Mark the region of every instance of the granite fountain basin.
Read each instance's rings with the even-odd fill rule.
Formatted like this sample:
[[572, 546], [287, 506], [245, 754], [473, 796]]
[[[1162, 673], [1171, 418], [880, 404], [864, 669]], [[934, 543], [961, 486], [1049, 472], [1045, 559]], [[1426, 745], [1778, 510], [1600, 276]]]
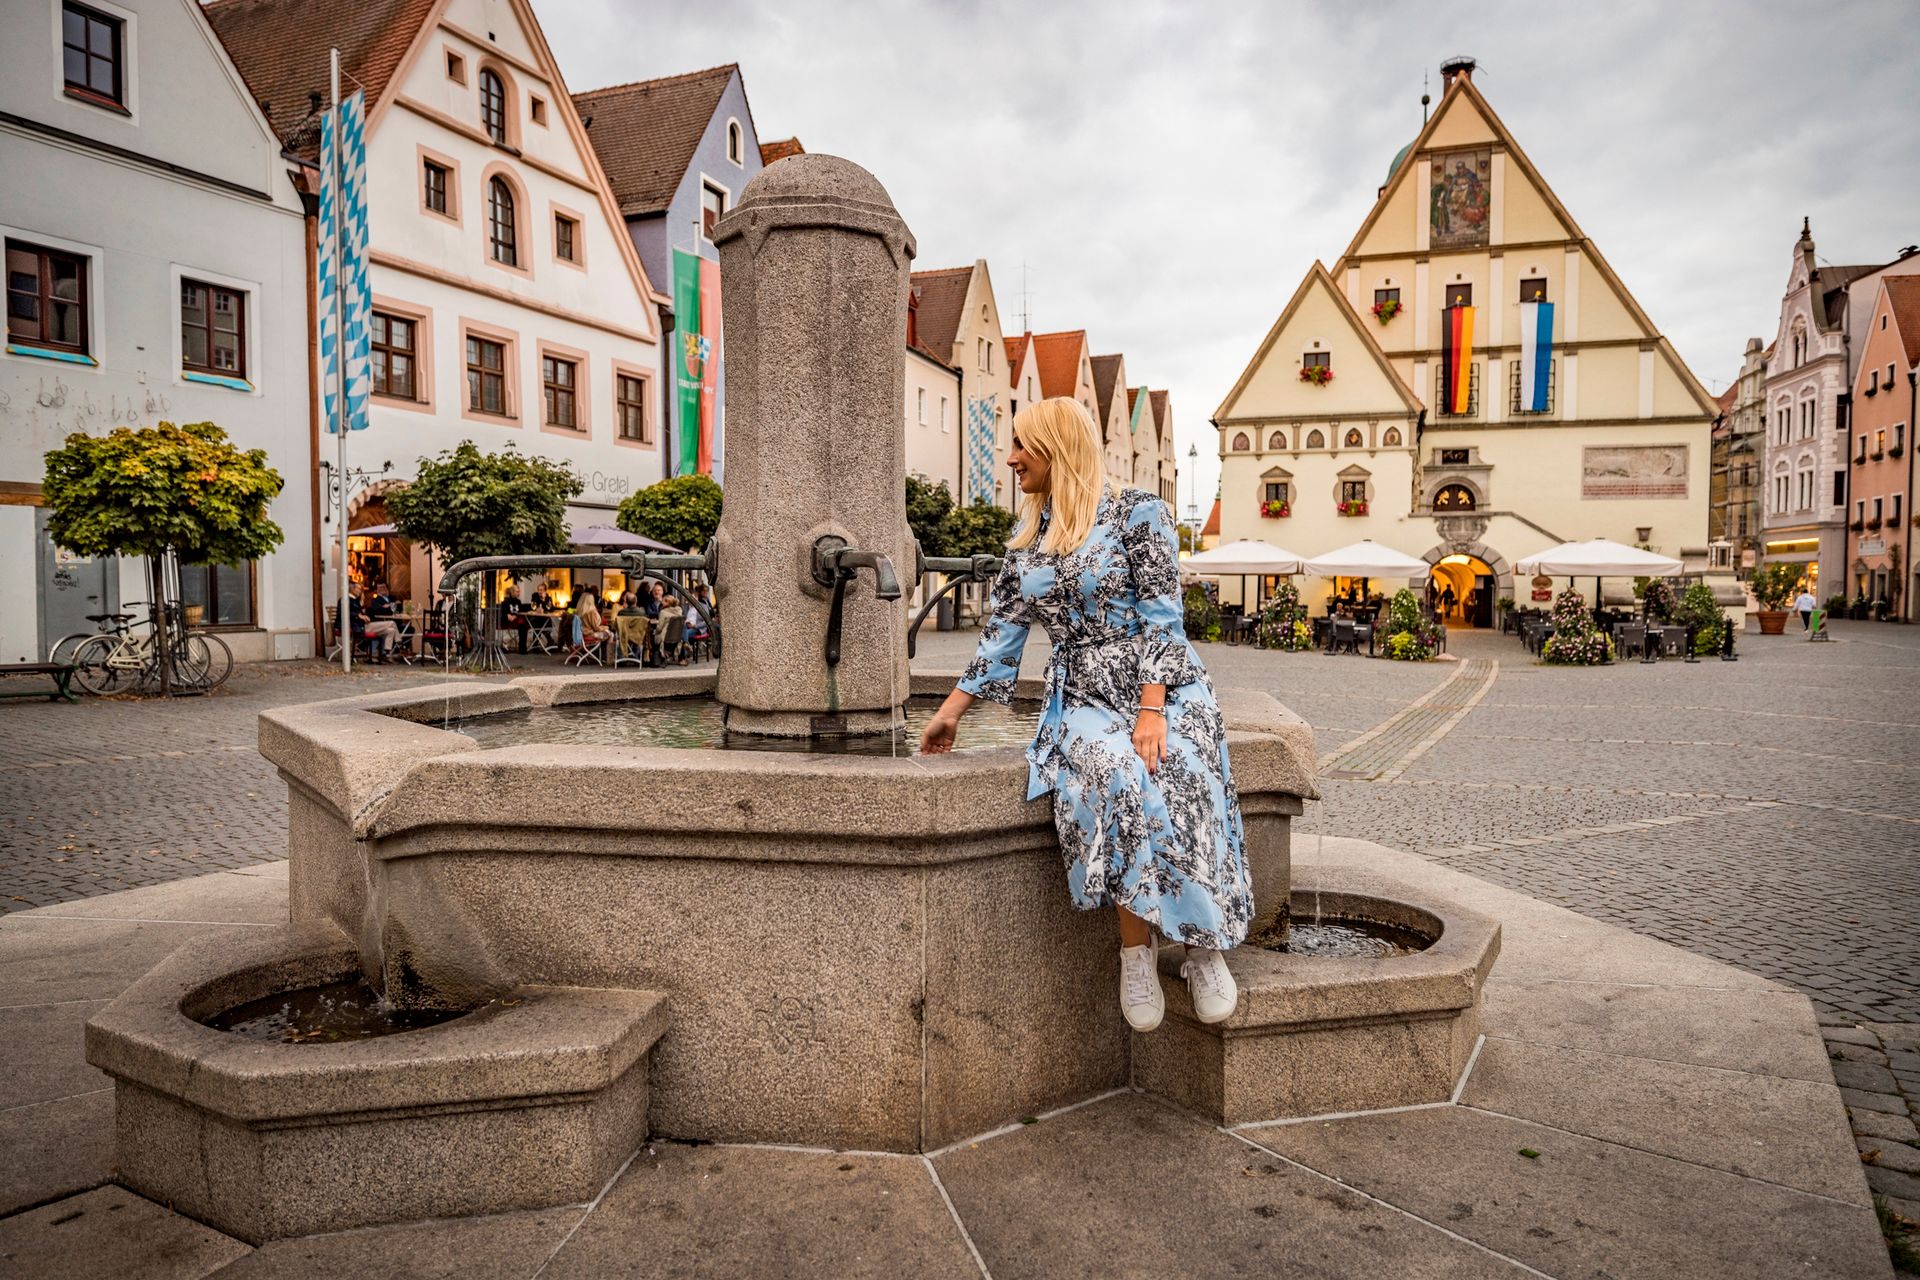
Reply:
[[181, 948], [94, 1017], [86, 1028], [86, 1059], [115, 1080], [116, 1177], [140, 1193], [250, 1242], [395, 1221], [545, 1207], [589, 1200], [647, 1137], [647, 1061], [667, 1021], [667, 997], [658, 991], [517, 987], [481, 1010], [431, 1027], [344, 1043], [272, 1044], [204, 1025], [222, 1012], [278, 993], [358, 975], [359, 951], [331, 925], [316, 924], [204, 939]]
[[1500, 925], [1490, 917], [1373, 874], [1315, 867], [1308, 879], [1293, 884], [1288, 901], [1294, 922], [1343, 921], [1425, 941], [1420, 949], [1399, 955], [1341, 957], [1280, 952], [1247, 945], [1227, 954], [1242, 995], [1234, 1014], [1218, 1025], [1197, 1022], [1183, 983], [1178, 980], [1179, 948], [1164, 948], [1160, 958], [1167, 995], [1167, 1020], [1154, 1035], [1137, 1038], [1134, 1054], [1134, 1083], [1224, 1123], [1236, 1124], [1442, 1102], [1451, 1099], [1479, 1044], [1481, 991], [1500, 949]]
[[[261, 748], [289, 783], [291, 908], [296, 923], [329, 923], [354, 939], [367, 977], [399, 1006], [471, 1008], [524, 984], [672, 992], [675, 1020], [655, 1053], [650, 1123], [660, 1135], [921, 1151], [1128, 1081], [1130, 1038], [1113, 999], [1115, 932], [1111, 915], [1071, 909], [1049, 803], [1025, 800], [1026, 761], [1019, 747], [976, 748], [930, 759], [544, 744], [485, 749], [457, 728], [487, 713], [707, 695], [714, 676], [703, 672], [526, 678], [501, 686], [451, 685], [273, 711], [261, 717]], [[1258, 898], [1273, 900], [1288, 884], [1288, 824], [1313, 791], [1312, 731], [1266, 694], [1222, 692]], [[944, 693], [952, 676], [914, 676], [910, 693]], [[1022, 681], [1021, 697], [1038, 698], [1039, 682]]]

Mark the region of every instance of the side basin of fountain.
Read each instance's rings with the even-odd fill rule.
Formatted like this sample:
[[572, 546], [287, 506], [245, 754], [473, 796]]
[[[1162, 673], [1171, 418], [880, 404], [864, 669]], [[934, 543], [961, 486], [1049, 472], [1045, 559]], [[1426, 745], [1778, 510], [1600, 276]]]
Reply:
[[646, 1137], [648, 1058], [667, 1023], [667, 997], [659, 991], [517, 987], [477, 1012], [429, 1027], [345, 1043], [272, 1044], [204, 1024], [222, 1012], [269, 995], [359, 975], [358, 949], [331, 926], [312, 925], [190, 943], [151, 971], [86, 1026], [87, 1059], [115, 1079], [116, 1178], [134, 1190], [252, 1243], [352, 1226], [543, 1207], [590, 1200]]
[[[1228, 954], [1242, 996], [1238, 1009], [1221, 1024], [1199, 1024], [1177, 973], [1180, 951], [1169, 947], [1161, 957], [1168, 1012], [1161, 1030], [1134, 1043], [1134, 1083], [1225, 1124], [1237, 1124], [1449, 1101], [1479, 1044], [1481, 990], [1500, 949], [1499, 923], [1462, 906], [1424, 896], [1387, 877], [1314, 869], [1310, 878], [1293, 884], [1289, 902], [1295, 923], [1321, 919], [1382, 926], [1389, 936], [1424, 940], [1425, 945], [1409, 954], [1347, 957], [1285, 953], [1247, 945]], [[1256, 897], [1256, 907], [1271, 917], [1278, 903]]]

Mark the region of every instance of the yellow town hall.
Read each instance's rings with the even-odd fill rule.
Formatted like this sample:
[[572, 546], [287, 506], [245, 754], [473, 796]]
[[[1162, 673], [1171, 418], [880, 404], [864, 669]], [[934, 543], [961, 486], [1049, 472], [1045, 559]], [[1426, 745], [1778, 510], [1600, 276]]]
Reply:
[[1433, 564], [1435, 591], [1451, 585], [1458, 605], [1450, 621], [1491, 625], [1496, 598], [1530, 599], [1529, 581], [1514, 582], [1514, 563], [1558, 542], [1601, 536], [1690, 559], [1705, 555], [1713, 401], [1553, 193], [1473, 83], [1470, 58], [1446, 63], [1443, 99], [1416, 139], [1397, 155], [1374, 208], [1331, 271], [1316, 261], [1215, 414], [1222, 454], [1220, 539], [1261, 538], [1308, 557], [1366, 537]]

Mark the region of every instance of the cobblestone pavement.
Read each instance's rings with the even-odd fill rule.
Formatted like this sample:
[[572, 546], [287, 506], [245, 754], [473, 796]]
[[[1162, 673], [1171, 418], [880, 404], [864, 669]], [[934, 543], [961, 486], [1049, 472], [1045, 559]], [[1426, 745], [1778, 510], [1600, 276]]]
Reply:
[[[1217, 684], [1265, 688], [1314, 725], [1323, 761], [1337, 757], [1365, 733], [1388, 726], [1368, 744], [1399, 743], [1399, 757], [1366, 758], [1373, 779], [1328, 777], [1297, 832], [1361, 837], [1415, 850], [1467, 872], [1795, 985], [1812, 996], [1825, 1021], [1920, 1023], [1920, 688], [1920, 629], [1840, 622], [1831, 645], [1811, 645], [1796, 637], [1743, 637], [1740, 661], [1562, 670], [1535, 665], [1512, 637], [1456, 633], [1450, 647], [1465, 662], [1418, 664], [1202, 646]], [[21, 909], [284, 856], [285, 787], [252, 747], [261, 708], [439, 679], [439, 673], [386, 668], [345, 678], [313, 663], [239, 670], [227, 691], [206, 700], [164, 702], [6, 703], [0, 715], [0, 910]], [[917, 667], [955, 668], [972, 652], [973, 634], [924, 633]], [[1036, 639], [1028, 669], [1037, 672], [1044, 644]]]

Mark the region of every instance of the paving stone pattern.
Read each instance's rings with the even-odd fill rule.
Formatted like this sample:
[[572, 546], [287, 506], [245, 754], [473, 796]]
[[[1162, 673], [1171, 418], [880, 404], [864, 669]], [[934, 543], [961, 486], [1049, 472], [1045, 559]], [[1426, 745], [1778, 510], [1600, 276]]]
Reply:
[[1920, 1113], [1920, 1025], [1867, 1023], [1863, 1025], [1830, 1025], [1822, 1028], [1836, 1082], [1842, 1095], [1870, 1189], [1891, 1214], [1890, 1230], [1905, 1239], [1911, 1251], [1920, 1252]]

